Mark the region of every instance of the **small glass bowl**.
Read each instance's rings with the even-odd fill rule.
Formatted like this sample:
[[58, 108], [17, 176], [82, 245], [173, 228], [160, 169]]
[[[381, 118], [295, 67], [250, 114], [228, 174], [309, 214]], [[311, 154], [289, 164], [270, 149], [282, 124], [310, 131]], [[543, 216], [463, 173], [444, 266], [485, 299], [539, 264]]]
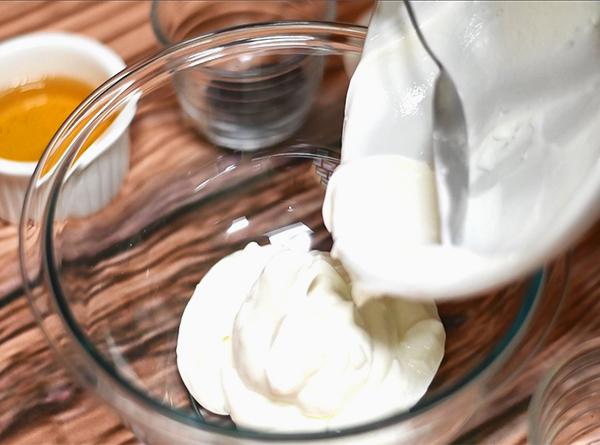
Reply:
[[530, 403], [529, 414], [529, 426], [528, 431], [530, 443], [549, 445], [593, 444], [600, 443], [600, 337], [580, 344], [557, 364], [550, 371], [537, 388]]
[[[339, 161], [344, 106], [348, 80], [342, 58], [359, 54], [367, 31], [362, 27], [321, 23], [287, 23], [251, 26], [203, 36], [178, 45], [120, 73], [95, 92], [65, 123], [42, 157], [29, 188], [20, 228], [20, 255], [25, 287], [37, 320], [64, 363], [80, 381], [112, 406], [145, 444], [247, 444], [265, 440], [273, 443], [428, 444], [449, 441], [476, 410], [525, 362], [543, 339], [560, 305], [567, 268], [565, 260], [499, 292], [468, 301], [442, 302], [438, 308], [447, 333], [445, 358], [427, 394], [412, 410], [344, 429], [305, 434], [278, 434], [236, 428], [195, 408], [176, 370], [175, 350], [179, 320], [197, 282], [216, 261], [252, 241], [267, 243], [272, 236], [297, 236], [300, 231], [313, 249], [328, 250], [332, 244], [320, 212], [327, 180]], [[241, 153], [222, 150], [202, 138], [180, 119], [176, 96], [171, 82], [176, 74], [193, 67], [208, 67], [241, 55], [296, 55], [323, 60], [324, 74], [305, 120], [294, 134], [269, 150]], [[68, 172], [75, 167], [73, 160], [94, 127], [116, 110], [135, 102], [137, 112], [131, 126], [131, 162], [127, 177], [117, 196], [97, 213], [83, 217], [60, 217], [54, 209], [74, 205], [63, 192]], [[41, 178], [49, 158], [69, 135], [75, 137], [55, 170]], [[39, 184], [49, 183], [47, 199]]]
[[[305, 56], [298, 54], [275, 53], [265, 54], [258, 51], [247, 51], [237, 55], [213, 60], [211, 64], [202, 64], [175, 72], [173, 76], [174, 87], [184, 116], [197, 130], [215, 144], [235, 150], [250, 151], [274, 145], [289, 137], [303, 124], [323, 74], [323, 58]], [[186, 1], [168, 2], [153, 0], [151, 18], [152, 27], [157, 38], [162, 44], [168, 46], [208, 32], [261, 22], [271, 22], [287, 20], [334, 20], [337, 2], [330, 0], [270, 0], [262, 3], [248, 0]]]

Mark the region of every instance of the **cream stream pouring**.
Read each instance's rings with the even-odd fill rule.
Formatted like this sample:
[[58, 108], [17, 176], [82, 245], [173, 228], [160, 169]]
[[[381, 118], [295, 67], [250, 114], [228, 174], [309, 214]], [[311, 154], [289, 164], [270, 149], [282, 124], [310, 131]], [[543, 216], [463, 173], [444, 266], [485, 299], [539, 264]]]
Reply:
[[[466, 112], [469, 142], [469, 192], [461, 245], [448, 247], [440, 244], [438, 234], [414, 228], [419, 222], [430, 229], [445, 223], [429, 207], [436, 197], [432, 168], [431, 138], [432, 88], [438, 69], [417, 40], [401, 1], [380, 1], [371, 20], [363, 54], [352, 78], [347, 97], [341, 167], [332, 175], [324, 208], [324, 219], [335, 240], [334, 255], [341, 259], [364, 295], [395, 294], [417, 298], [445, 298], [474, 295], [499, 286], [528, 273], [570, 245], [599, 215], [600, 197], [600, 2], [414, 2], [414, 8], [425, 37], [456, 83]], [[414, 196], [425, 199], [424, 207], [415, 207]], [[357, 196], [357, 181], [365, 188]], [[368, 205], [369, 215], [362, 208]]]

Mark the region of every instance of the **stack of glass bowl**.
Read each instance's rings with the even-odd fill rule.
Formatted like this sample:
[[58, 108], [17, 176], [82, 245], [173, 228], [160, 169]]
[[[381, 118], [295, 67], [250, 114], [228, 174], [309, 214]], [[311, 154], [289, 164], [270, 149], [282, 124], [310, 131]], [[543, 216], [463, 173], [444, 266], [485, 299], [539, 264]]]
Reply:
[[[102, 86], [71, 116], [48, 147], [32, 179], [21, 223], [21, 251], [22, 267], [32, 306], [51, 344], [79, 381], [110, 404], [143, 442], [188, 444], [271, 443], [431, 444], [447, 442], [532, 353], [543, 338], [560, 303], [561, 291], [543, 292], [546, 284], [553, 281], [552, 289], [560, 289], [567, 270], [565, 260], [498, 293], [471, 300], [438, 304], [447, 333], [446, 356], [427, 394], [412, 410], [346, 429], [307, 434], [278, 434], [240, 429], [207, 414], [191, 400], [176, 370], [175, 350], [179, 318], [197, 282], [217, 260], [253, 241], [266, 242], [274, 234], [303, 230], [314, 249], [328, 250], [332, 243], [320, 216], [326, 181], [338, 163], [345, 96], [348, 83], [342, 58], [359, 55], [365, 36], [365, 28], [322, 23], [283, 23], [245, 27], [200, 37], [172, 47], [149, 60], [129, 68]], [[241, 56], [316, 61], [325, 70], [302, 121], [294, 124], [295, 131], [277, 144], [261, 151], [236, 152], [217, 147], [182, 120], [172, 81], [182, 73], [199, 73], [210, 81], [211, 70]], [[75, 156], [94, 127], [111, 114], [134, 101], [137, 112], [131, 127], [132, 149], [128, 175], [118, 195], [102, 210], [87, 217], [57, 217], [56, 207], [67, 210], [71, 204], [63, 192]], [[61, 142], [76, 135], [58, 167], [46, 174], [45, 164]]]

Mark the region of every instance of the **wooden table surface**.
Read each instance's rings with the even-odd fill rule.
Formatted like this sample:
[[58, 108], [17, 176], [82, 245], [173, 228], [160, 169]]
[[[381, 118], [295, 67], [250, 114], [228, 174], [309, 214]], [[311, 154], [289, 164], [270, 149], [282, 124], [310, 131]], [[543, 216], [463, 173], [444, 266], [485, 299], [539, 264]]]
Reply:
[[[76, 386], [54, 357], [30, 313], [18, 272], [16, 227], [0, 221], [0, 444], [114, 444], [139, 443], [110, 409], [88, 392]], [[540, 376], [565, 352], [584, 339], [600, 334], [600, 224], [597, 224], [575, 248], [572, 255], [572, 270], [568, 292], [559, 318], [543, 348], [489, 408], [473, 420], [456, 443], [526, 444], [525, 414], [529, 397]], [[117, 51], [130, 64], [155, 52], [159, 47], [149, 24], [150, 3], [146, 1], [120, 1], [104, 2], [82, 1], [2, 1], [0, 5], [0, 40], [28, 32], [43, 30], [61, 30], [85, 34], [104, 42]], [[341, 19], [351, 21], [360, 9], [350, 0], [340, 8]], [[135, 151], [132, 155], [132, 164], [137, 160]]]

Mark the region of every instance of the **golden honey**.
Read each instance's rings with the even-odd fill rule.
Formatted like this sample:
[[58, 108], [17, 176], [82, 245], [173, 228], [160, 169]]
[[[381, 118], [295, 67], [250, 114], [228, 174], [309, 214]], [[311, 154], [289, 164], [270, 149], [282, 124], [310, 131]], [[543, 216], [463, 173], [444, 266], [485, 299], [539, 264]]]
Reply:
[[[66, 77], [49, 77], [0, 92], [0, 158], [20, 162], [37, 162], [52, 137], [69, 115], [92, 91], [94, 87], [79, 80]], [[89, 137], [82, 150], [78, 153], [78, 158], [91, 145], [114, 120], [114, 115], [99, 124]], [[51, 156], [48, 168], [52, 166], [60, 157], [77, 132], [71, 132], [70, 136], [60, 149]], [[78, 128], [86, 124], [82, 122]]]

